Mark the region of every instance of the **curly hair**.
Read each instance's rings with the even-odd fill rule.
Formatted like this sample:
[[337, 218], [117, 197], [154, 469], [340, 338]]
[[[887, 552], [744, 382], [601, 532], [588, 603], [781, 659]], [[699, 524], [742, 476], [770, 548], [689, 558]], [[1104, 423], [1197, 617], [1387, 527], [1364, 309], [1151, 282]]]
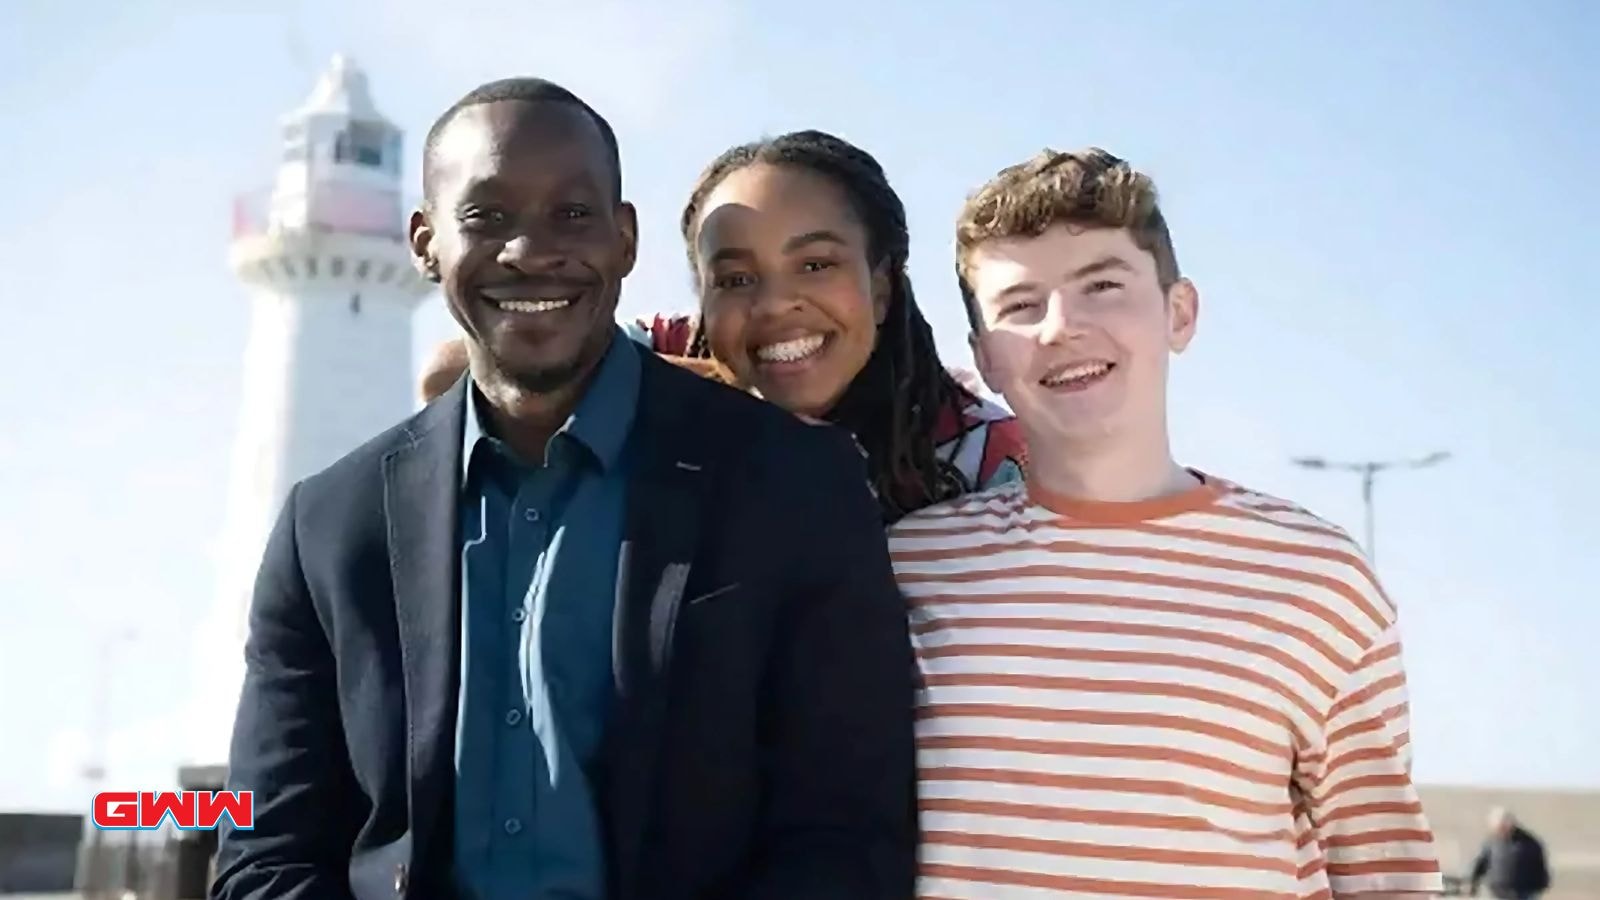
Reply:
[[975, 301], [968, 278], [972, 250], [985, 241], [1000, 238], [1038, 236], [1054, 224], [1126, 229], [1137, 247], [1153, 255], [1160, 287], [1167, 290], [1181, 277], [1167, 224], [1160, 210], [1156, 188], [1148, 176], [1133, 169], [1126, 161], [1096, 146], [1077, 152], [1060, 152], [1048, 149], [1021, 163], [1005, 168], [967, 198], [957, 222], [957, 275], [970, 326], [976, 331], [979, 324]]

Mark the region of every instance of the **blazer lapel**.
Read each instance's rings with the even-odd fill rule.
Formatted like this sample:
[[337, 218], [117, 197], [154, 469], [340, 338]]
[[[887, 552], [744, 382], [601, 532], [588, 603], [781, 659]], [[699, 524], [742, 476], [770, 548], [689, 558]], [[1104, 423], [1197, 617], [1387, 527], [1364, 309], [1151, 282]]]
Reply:
[[413, 420], [412, 440], [384, 458], [385, 507], [389, 556], [406, 701], [410, 815], [414, 853], [432, 835], [433, 825], [448, 793], [453, 775], [453, 753], [460, 665], [459, 628], [460, 616], [458, 515], [461, 471], [461, 450], [468, 379], [463, 378], [449, 393]]
[[690, 398], [685, 398], [677, 377], [694, 378], [646, 356], [633, 434], [635, 445], [618, 570], [613, 637], [613, 665], [618, 707], [606, 746], [608, 809], [622, 896], [631, 896], [656, 777], [662, 723], [666, 706], [675, 625], [695, 556], [710, 462]]

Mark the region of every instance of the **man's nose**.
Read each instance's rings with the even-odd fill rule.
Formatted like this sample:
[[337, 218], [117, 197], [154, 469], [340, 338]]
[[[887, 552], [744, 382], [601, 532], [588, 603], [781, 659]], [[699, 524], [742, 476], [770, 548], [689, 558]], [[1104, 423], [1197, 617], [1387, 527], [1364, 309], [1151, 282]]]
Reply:
[[502, 265], [527, 273], [545, 272], [561, 268], [566, 264], [569, 255], [561, 242], [533, 228], [525, 228], [514, 235], [503, 244], [497, 257]]
[[1040, 336], [1043, 343], [1051, 345], [1058, 344], [1085, 334], [1085, 326], [1079, 312], [1069, 298], [1058, 293], [1052, 295], [1047, 301], [1041, 325]]

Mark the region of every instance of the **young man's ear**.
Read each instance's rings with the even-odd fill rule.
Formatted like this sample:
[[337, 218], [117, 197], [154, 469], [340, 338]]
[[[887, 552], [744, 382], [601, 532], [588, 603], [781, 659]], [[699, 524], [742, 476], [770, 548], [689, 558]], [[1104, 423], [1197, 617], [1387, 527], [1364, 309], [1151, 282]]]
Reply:
[[1192, 341], [1196, 330], [1200, 299], [1196, 286], [1188, 278], [1181, 278], [1167, 290], [1168, 307], [1169, 347], [1173, 353], [1182, 353]]
[[424, 279], [436, 283], [441, 280], [437, 258], [430, 252], [434, 233], [423, 209], [417, 208], [412, 211], [408, 224], [408, 243], [414, 266]]

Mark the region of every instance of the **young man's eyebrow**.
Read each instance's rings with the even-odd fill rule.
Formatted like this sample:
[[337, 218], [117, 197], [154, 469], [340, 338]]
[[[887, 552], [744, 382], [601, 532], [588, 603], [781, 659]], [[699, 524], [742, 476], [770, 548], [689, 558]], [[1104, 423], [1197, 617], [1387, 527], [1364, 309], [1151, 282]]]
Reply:
[[1108, 255], [1099, 258], [1080, 267], [1071, 272], [1069, 277], [1074, 280], [1109, 271], [1122, 271], [1130, 273], [1135, 271], [1134, 266], [1119, 256], [1113, 255]]
[[1038, 283], [1030, 281], [1023, 281], [1008, 286], [995, 295], [995, 301], [1002, 301], [1013, 298], [1018, 298], [1023, 295], [1037, 295], [1042, 289]]

